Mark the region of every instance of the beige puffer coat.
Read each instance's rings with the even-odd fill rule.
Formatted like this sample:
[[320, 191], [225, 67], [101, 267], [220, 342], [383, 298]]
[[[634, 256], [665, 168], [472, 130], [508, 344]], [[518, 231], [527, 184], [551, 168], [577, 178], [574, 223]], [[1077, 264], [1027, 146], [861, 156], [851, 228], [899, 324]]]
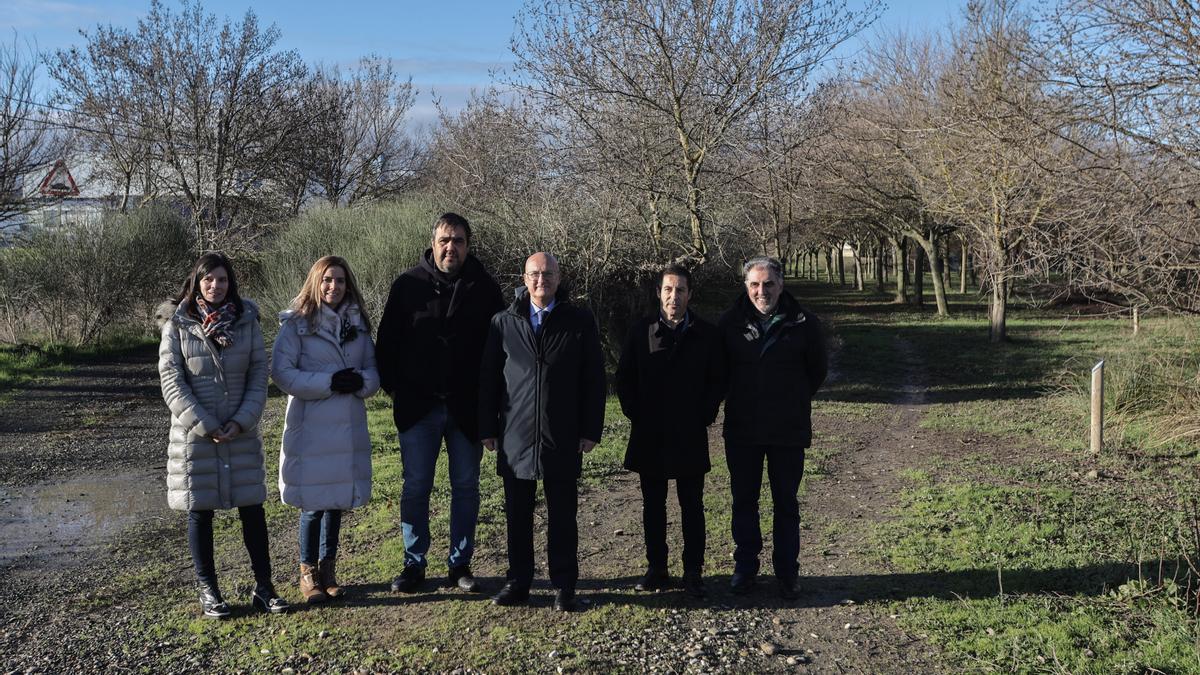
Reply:
[[[232, 345], [222, 350], [205, 337], [200, 322], [186, 312], [186, 300], [172, 311], [160, 309], [160, 316], [170, 317], [163, 323], [159, 355], [159, 370], [163, 396], [172, 414], [167, 469], [168, 505], [175, 510], [208, 510], [260, 504], [266, 500], [264, 460], [258, 423], [267, 399], [268, 364], [256, 304], [243, 299], [244, 311], [233, 326]], [[208, 436], [232, 419], [242, 428], [242, 433], [230, 442], [216, 443]]]
[[[354, 508], [366, 504], [371, 494], [371, 444], [364, 401], [378, 390], [380, 385], [373, 345], [357, 307], [350, 305], [338, 313], [322, 305], [314, 328], [306, 319], [289, 310], [280, 315], [281, 327], [273, 348], [271, 375], [276, 385], [289, 396], [282, 440], [279, 475], [279, 491], [283, 502], [306, 511]], [[332, 374], [346, 368], [354, 368], [363, 378], [364, 386], [355, 393], [335, 393], [330, 388]], [[339, 331], [344, 318], [357, 328], [355, 339], [340, 343]]]

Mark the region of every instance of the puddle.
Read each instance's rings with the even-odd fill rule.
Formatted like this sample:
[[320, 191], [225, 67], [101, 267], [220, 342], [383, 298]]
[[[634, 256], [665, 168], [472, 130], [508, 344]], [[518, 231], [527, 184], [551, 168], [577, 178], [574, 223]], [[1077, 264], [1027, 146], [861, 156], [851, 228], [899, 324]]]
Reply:
[[120, 476], [83, 476], [64, 481], [47, 482], [20, 488], [0, 488], [0, 566], [7, 566], [22, 558], [36, 559], [39, 565], [67, 565], [78, 554], [97, 550], [131, 525], [148, 517], [168, 515], [164, 483], [159, 471]]

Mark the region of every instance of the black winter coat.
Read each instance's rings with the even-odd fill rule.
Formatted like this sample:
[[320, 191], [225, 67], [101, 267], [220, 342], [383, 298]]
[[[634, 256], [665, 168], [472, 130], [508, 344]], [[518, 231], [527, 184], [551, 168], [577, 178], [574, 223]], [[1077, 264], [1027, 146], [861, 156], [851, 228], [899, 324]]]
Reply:
[[456, 424], [470, 440], [477, 440], [479, 368], [490, 318], [505, 306], [499, 286], [474, 255], [468, 255], [457, 278], [449, 282], [432, 261], [432, 250], [427, 250], [419, 264], [405, 272], [393, 282], [378, 329], [376, 353], [382, 388], [393, 397], [393, 416], [398, 430], [405, 431], [421, 419], [439, 402], [444, 401]]
[[682, 333], [670, 332], [657, 315], [640, 320], [631, 329], [624, 345], [616, 374], [616, 388], [623, 412], [632, 423], [624, 464], [625, 468], [647, 476], [671, 478], [702, 475], [710, 470], [707, 427], [715, 420], [723, 393], [723, 358], [721, 335], [715, 326], [689, 312], [687, 328]]
[[540, 336], [534, 335], [529, 316], [530, 299], [524, 293], [507, 309], [494, 315], [489, 329], [480, 377], [480, 438], [498, 438], [497, 474], [522, 479], [559, 478], [579, 478], [583, 458], [579, 452], [579, 439], [601, 440], [606, 394], [604, 364], [596, 321], [590, 311], [560, 298], [544, 320]]
[[725, 403], [724, 436], [727, 445], [767, 445], [805, 448], [811, 445], [811, 400], [825, 379], [827, 372], [827, 359], [819, 318], [800, 306], [793, 296], [784, 290], [777, 306], [784, 318], [765, 335], [760, 334], [756, 309], [744, 293], [719, 320], [727, 357], [729, 385]]

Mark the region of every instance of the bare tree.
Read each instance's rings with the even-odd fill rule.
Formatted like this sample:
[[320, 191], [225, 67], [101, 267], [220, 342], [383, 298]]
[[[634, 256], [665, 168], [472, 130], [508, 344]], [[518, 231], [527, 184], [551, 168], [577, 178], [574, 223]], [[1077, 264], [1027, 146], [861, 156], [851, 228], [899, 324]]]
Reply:
[[15, 224], [17, 217], [31, 209], [37, 203], [30, 199], [36, 195], [37, 184], [29, 180], [36, 170], [47, 167], [63, 157], [64, 138], [54, 130], [54, 124], [45, 105], [45, 98], [37, 85], [38, 58], [35, 49], [27, 44], [23, 45], [14, 32], [12, 43], [0, 43], [0, 231], [7, 229], [6, 223]]
[[[263, 29], [249, 10], [240, 22], [220, 19], [204, 10], [198, 0], [182, 0], [177, 14], [157, 0], [152, 0], [150, 11], [133, 30], [109, 26], [82, 33], [87, 43], [87, 59], [75, 48], [58, 51], [52, 61], [58, 65], [78, 64], [78, 68], [54, 68], [52, 74], [60, 81], [63, 101], [97, 121], [109, 151], [130, 137], [146, 140], [151, 162], [146, 170], [171, 194], [182, 198], [190, 209], [199, 246], [213, 246], [221, 230], [227, 239], [240, 210], [261, 208], [261, 199], [270, 192], [265, 183], [285, 160], [291, 138], [310, 123], [302, 116], [298, 91], [307, 70], [294, 51], [276, 51], [280, 31], [273, 26]], [[110, 119], [122, 118], [136, 127], [136, 135]], [[132, 163], [113, 156], [113, 165], [127, 167]]]
[[311, 186], [318, 196], [334, 206], [347, 205], [365, 199], [375, 199], [398, 193], [413, 181], [418, 150], [404, 128], [405, 118], [414, 101], [415, 93], [410, 80], [401, 81], [388, 61], [375, 55], [361, 59], [356, 69], [344, 76], [337, 67], [316, 69], [306, 105], [311, 109], [306, 116], [314, 120], [305, 137], [305, 159]]
[[588, 132], [594, 145], [611, 145], [611, 127], [590, 125], [601, 111], [623, 110], [642, 127], [661, 135], [650, 147], [667, 138], [673, 143], [672, 172], [687, 215], [687, 255], [702, 263], [709, 255], [711, 219], [706, 203], [712, 159], [736, 128], [766, 98], [802, 97], [814, 70], [835, 47], [873, 20], [879, 6], [871, 1], [861, 13], [848, 12], [842, 0], [699, 0], [693, 3], [668, 0], [532, 0], [520, 14], [513, 49], [521, 78], [513, 82], [536, 98], [556, 121]]

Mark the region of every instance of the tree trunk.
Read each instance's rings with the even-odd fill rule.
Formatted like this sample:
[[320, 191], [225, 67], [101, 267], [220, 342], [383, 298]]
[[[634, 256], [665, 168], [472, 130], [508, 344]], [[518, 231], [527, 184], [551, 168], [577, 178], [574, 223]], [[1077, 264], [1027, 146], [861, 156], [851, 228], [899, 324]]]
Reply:
[[874, 269], [876, 282], [876, 288], [878, 292], [882, 294], [885, 289], [885, 276], [886, 272], [885, 255], [885, 251], [882, 239], [878, 238], [876, 240]]
[[967, 270], [969, 262], [969, 256], [967, 240], [965, 236], [960, 236], [961, 247], [960, 258], [960, 273], [959, 294], [965, 294], [967, 286]]
[[989, 315], [990, 320], [989, 331], [989, 338], [991, 343], [998, 343], [1006, 341], [1006, 317], [1008, 281], [1005, 277], [1005, 273], [1001, 271], [994, 275], [992, 287], [992, 300]]
[[825, 264], [826, 268], [826, 275], [827, 283], [831, 285], [834, 283], [834, 278], [833, 255], [831, 247], [826, 247], [824, 251]]
[[907, 289], [908, 274], [907, 267], [907, 258], [906, 243], [903, 237], [892, 237], [891, 241], [893, 248], [895, 268], [895, 291], [894, 302], [900, 304], [908, 304]]
[[[844, 287], [846, 284], [846, 280], [844, 254], [844, 244], [839, 244], [835, 252], [839, 279], [839, 285]], [[855, 256], [857, 259], [857, 246], [855, 249]]]
[[938, 315], [945, 317], [949, 316], [948, 305], [946, 293], [946, 278], [943, 274], [946, 265], [939, 254], [938, 241], [931, 236], [928, 246], [925, 242], [920, 242], [925, 249], [929, 257], [932, 279]]
[[914, 257], [913, 274], [914, 300], [917, 307], [923, 307], [924, 303], [924, 286], [925, 250], [922, 243], [914, 248], [913, 259]]
[[857, 246], [852, 251], [854, 266], [855, 286], [856, 290], [860, 291], [864, 290], [864, 277], [862, 264]]

